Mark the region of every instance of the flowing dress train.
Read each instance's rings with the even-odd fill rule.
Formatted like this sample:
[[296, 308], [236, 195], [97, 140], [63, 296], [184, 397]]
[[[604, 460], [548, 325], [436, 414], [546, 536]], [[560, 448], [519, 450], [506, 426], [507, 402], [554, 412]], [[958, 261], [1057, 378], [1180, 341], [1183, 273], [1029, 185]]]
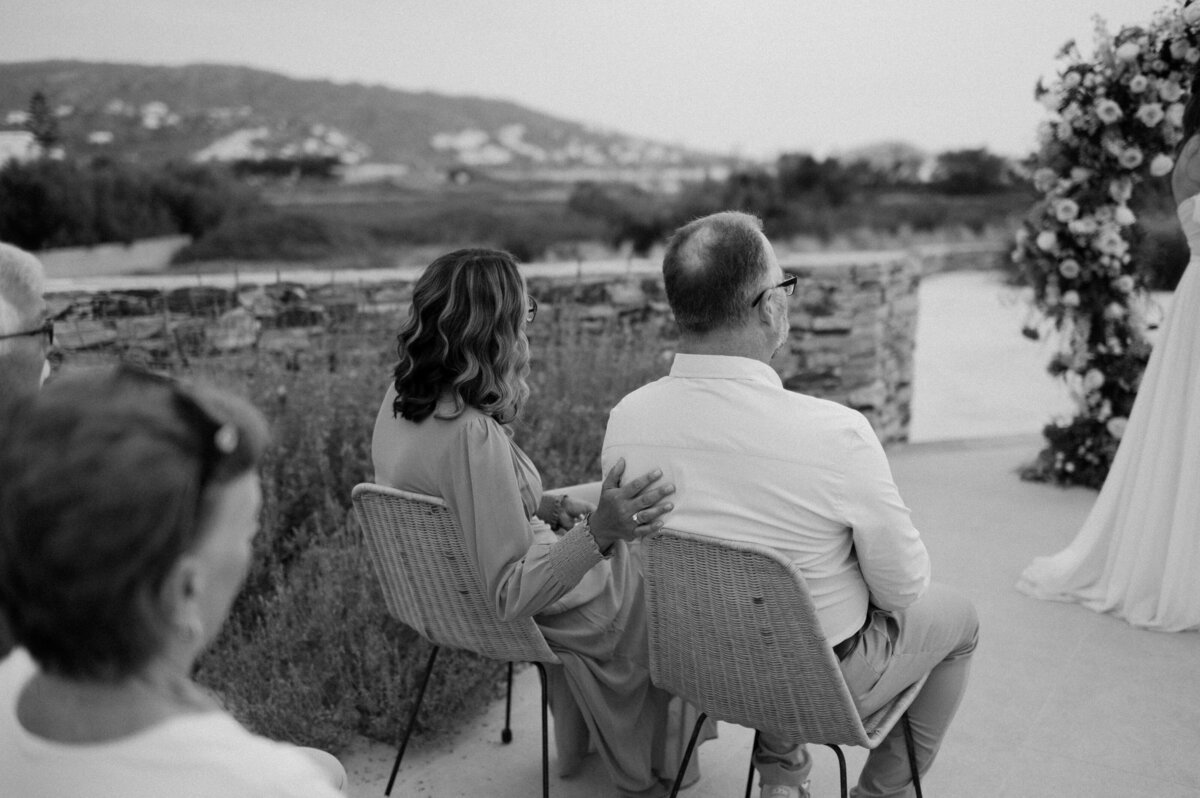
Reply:
[[1017, 589], [1038, 598], [1079, 603], [1095, 611], [1111, 613], [1135, 626], [1162, 631], [1200, 630], [1200, 273], [1200, 199], [1193, 195], [1179, 204], [1178, 213], [1192, 256], [1177, 289], [1158, 344], [1151, 354], [1124, 434], [1105, 483], [1081, 530], [1067, 548], [1052, 556], [1036, 558], [1020, 577]]

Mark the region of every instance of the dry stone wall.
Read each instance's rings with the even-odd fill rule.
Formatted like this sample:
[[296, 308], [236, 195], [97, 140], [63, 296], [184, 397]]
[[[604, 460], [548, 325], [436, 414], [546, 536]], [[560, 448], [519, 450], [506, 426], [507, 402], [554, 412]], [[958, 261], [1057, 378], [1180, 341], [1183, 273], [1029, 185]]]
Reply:
[[[233, 353], [247, 348], [293, 355], [330, 329], [367, 318], [374, 327], [395, 328], [407, 309], [413, 279], [351, 282], [353, 274], [339, 274], [337, 281], [306, 285], [290, 282], [232, 288], [206, 284], [168, 291], [136, 290], [60, 294], [48, 296], [58, 341], [64, 350], [116, 349], [149, 357]], [[923, 253], [896, 252], [830, 253], [784, 257], [782, 269], [800, 278], [791, 302], [791, 338], [774, 364], [789, 389], [840, 402], [863, 412], [885, 444], [907, 440], [912, 398], [914, 344]], [[593, 333], [603, 334], [614, 325], [630, 325], [671, 353], [679, 338], [667, 304], [658, 265], [647, 264], [622, 268], [585, 264], [577, 269], [526, 267], [529, 286], [546, 313], [568, 319]], [[531, 329], [535, 349], [542, 324]]]

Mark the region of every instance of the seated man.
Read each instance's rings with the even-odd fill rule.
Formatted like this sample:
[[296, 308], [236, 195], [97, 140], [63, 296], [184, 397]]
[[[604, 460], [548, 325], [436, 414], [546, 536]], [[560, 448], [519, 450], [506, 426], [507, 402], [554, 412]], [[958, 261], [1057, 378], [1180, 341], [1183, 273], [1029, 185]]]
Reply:
[[[932, 675], [908, 711], [921, 773], [929, 768], [961, 699], [977, 637], [977, 614], [968, 599], [930, 581], [930, 559], [895, 485], [881, 445], [863, 415], [841, 405], [786, 390], [768, 362], [787, 340], [794, 279], [785, 277], [757, 218], [729, 211], [700, 219], [679, 229], [668, 244], [663, 265], [666, 293], [682, 335], [670, 375], [628, 394], [611, 413], [603, 450], [604, 468], [622, 456], [633, 474], [657, 464], [677, 490], [669, 526], [682, 531], [758, 543], [775, 548], [801, 566], [824, 630], [860, 712], [871, 714], [929, 671]], [[810, 762], [806, 748], [763, 736], [754, 754], [764, 798], [804, 797]], [[901, 724], [869, 755], [854, 794], [863, 797], [911, 795], [912, 789]]]

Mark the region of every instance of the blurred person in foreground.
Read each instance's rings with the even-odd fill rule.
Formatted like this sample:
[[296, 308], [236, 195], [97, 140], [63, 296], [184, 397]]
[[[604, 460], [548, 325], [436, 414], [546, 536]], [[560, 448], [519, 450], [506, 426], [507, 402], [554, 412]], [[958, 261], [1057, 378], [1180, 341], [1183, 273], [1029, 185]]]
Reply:
[[220, 391], [183, 385], [145, 371], [123, 366], [61, 376], [38, 394], [15, 402], [0, 430], [0, 598], [18, 646], [0, 666], [0, 793], [28, 798], [80, 795], [131, 798], [170, 796], [272, 796], [336, 798], [345, 772], [333, 756], [257, 737], [242, 727], [189, 677], [198, 656], [217, 637], [248, 570], [261, 499], [257, 466], [267, 440], [266, 421], [252, 406]]
[[[977, 636], [977, 614], [967, 598], [930, 581], [930, 557], [894, 484], [883, 448], [863, 415], [843, 405], [786, 390], [770, 363], [789, 335], [789, 299], [797, 281], [783, 272], [757, 217], [727, 211], [699, 219], [675, 231], [663, 258], [664, 286], [682, 336], [669, 375], [626, 396], [611, 413], [601, 461], [625, 460], [635, 470], [654, 462], [677, 487], [671, 529], [769, 546], [794, 560], [805, 578], [826, 637], [836, 656], [857, 708], [866, 717], [933, 669], [909, 713], [921, 773], [930, 767], [964, 691]], [[807, 797], [806, 780], [811, 765], [807, 749], [763, 735], [754, 753], [764, 798]], [[853, 794], [866, 798], [911, 795], [912, 787], [901, 723], [868, 758]]]
[[[36, 391], [49, 374], [50, 366], [47, 355], [53, 343], [53, 322], [46, 317], [46, 304], [44, 300], [44, 276], [41, 264], [32, 254], [0, 241], [0, 431], [5, 423], [5, 406], [21, 397]], [[14, 643], [0, 611], [0, 659], [9, 653]]]
[[620, 796], [668, 795], [675, 763], [663, 752], [668, 696], [650, 684], [641, 574], [628, 543], [662, 526], [672, 487], [658, 482], [661, 474], [649, 466], [635, 479], [623, 480], [625, 468], [618, 462], [608, 471], [600, 491], [544, 493], [538, 470], [512, 439], [511, 426], [528, 396], [529, 347], [525, 327], [534, 321], [537, 308], [511, 255], [500, 251], [468, 248], [443, 255], [430, 264], [414, 286], [410, 314], [398, 336], [398, 361], [378, 414], [371, 444], [377, 484], [443, 498], [458, 523], [499, 619], [533, 617], [564, 666], [547, 668], [561, 775], [577, 771], [590, 735]]
[[43, 297], [44, 279], [41, 263], [31, 254], [13, 246], [0, 242], [0, 405], [37, 390], [51, 370], [46, 356], [53, 341], [53, 325], [46, 316], [46, 304]]

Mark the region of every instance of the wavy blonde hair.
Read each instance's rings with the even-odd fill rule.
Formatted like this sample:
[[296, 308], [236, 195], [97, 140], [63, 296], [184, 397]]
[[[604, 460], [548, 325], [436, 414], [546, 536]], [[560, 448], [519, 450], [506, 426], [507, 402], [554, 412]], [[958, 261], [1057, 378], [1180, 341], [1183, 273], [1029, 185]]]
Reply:
[[462, 249], [440, 256], [428, 266], [414, 287], [410, 315], [396, 338], [399, 360], [394, 371], [395, 397], [393, 414], [418, 423], [436, 412], [440, 398], [448, 394], [454, 401], [453, 411], [438, 413], [438, 417], [455, 418], [470, 405], [503, 424], [514, 421], [528, 396], [529, 348], [523, 325], [527, 311], [525, 286], [513, 256], [506, 252], [487, 249]]

